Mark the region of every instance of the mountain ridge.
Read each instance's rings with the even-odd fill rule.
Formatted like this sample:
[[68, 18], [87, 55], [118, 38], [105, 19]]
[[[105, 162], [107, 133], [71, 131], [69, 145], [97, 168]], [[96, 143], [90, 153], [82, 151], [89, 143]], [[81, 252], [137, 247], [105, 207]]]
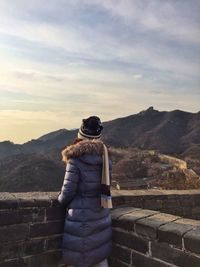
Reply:
[[[142, 149], [153, 149], [164, 153], [173, 154], [180, 154], [190, 150], [190, 146], [194, 152], [194, 148], [200, 144], [200, 112], [195, 113], [179, 110], [178, 109], [170, 111], [160, 111], [156, 110], [152, 107], [149, 108], [138, 113], [127, 116], [114, 119], [109, 121], [103, 122], [104, 130], [102, 139], [108, 144], [115, 147], [136, 147]], [[77, 135], [78, 129], [74, 129], [70, 130], [66, 129], [61, 129], [45, 134], [22, 144], [15, 144], [9, 141], [0, 142], [0, 158], [2, 158], [18, 154], [23, 154], [36, 153], [43, 154], [49, 151], [62, 148], [70, 144]]]
[[[163, 170], [161, 165], [157, 166], [158, 162], [156, 157], [152, 155], [153, 150], [166, 154], [181, 158], [187, 160], [188, 166], [200, 174], [200, 112], [193, 113], [176, 110], [170, 112], [166, 111], [158, 111], [151, 108], [136, 114], [104, 122], [103, 140], [107, 145], [112, 146], [114, 150], [119, 151], [119, 155], [113, 158], [113, 177], [127, 182], [129, 178], [133, 179], [136, 177], [137, 182], [143, 177], [147, 177], [148, 173], [155, 176], [159, 176], [158, 183], [160, 183], [160, 175], [167, 174]], [[21, 145], [6, 141], [0, 143], [0, 191], [18, 192], [19, 191], [49, 191], [59, 190], [62, 185], [66, 165], [62, 162], [61, 151], [64, 147], [72, 143], [74, 138], [77, 136], [78, 129], [69, 130], [65, 129], [60, 129], [41, 136], [37, 139], [31, 140]], [[180, 172], [175, 172], [172, 170], [169, 174], [171, 178], [170, 183], [176, 186], [176, 178], [183, 182], [185, 176]], [[196, 180], [188, 186], [198, 186]]]

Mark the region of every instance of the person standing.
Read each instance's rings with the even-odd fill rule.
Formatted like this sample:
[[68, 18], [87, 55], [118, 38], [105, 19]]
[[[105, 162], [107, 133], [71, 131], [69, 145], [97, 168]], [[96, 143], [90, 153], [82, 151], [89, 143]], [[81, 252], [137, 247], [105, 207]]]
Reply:
[[111, 166], [108, 149], [100, 139], [103, 127], [99, 118], [95, 116], [90, 117], [82, 120], [82, 124], [78, 132], [78, 137], [73, 144], [65, 148], [62, 152], [63, 160], [66, 164], [66, 171], [61, 191], [58, 196], [58, 202], [66, 207], [66, 213], [62, 243], [63, 259], [65, 263], [77, 267], [91, 267], [95, 266], [108, 267], [107, 257], [110, 255], [112, 248], [112, 234], [110, 209], [112, 208], [112, 200], [110, 190]]

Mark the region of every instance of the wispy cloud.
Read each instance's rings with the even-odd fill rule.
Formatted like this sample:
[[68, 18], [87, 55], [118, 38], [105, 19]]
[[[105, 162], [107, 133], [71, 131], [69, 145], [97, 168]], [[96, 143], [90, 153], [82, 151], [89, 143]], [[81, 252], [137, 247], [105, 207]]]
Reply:
[[[36, 124], [28, 118], [37, 118], [40, 132], [45, 132], [58, 127], [76, 127], [83, 116], [88, 116], [94, 113], [106, 120], [136, 112], [151, 105], [161, 109], [179, 108], [197, 111], [199, 107], [200, 95], [199, 85], [200, 59], [200, 21], [199, 17], [200, 9], [200, 2], [196, 0], [189, 1], [183, 0], [171, 0], [167, 1], [153, 0], [64, 0], [59, 1], [51, 0], [47, 2], [43, 0], [16, 0], [12, 2], [5, 0], [0, 0], [0, 9], [0, 120], [4, 122], [4, 133], [0, 132], [0, 140], [5, 139], [11, 127], [9, 121], [14, 120], [15, 130], [21, 122], [25, 127], [30, 124], [29, 129]], [[30, 133], [26, 132], [23, 137], [19, 134], [9, 138], [22, 141], [36, 135], [34, 131]], [[42, 124], [42, 117], [47, 122]]]
[[136, 79], [141, 79], [142, 78], [142, 74], [133, 74], [133, 78]]

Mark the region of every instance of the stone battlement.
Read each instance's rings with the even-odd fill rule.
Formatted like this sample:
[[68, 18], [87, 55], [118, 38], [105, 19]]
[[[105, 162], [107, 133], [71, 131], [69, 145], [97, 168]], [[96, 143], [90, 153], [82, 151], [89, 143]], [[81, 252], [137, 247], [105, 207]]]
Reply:
[[113, 198], [114, 206], [130, 206], [138, 208], [154, 210], [162, 212], [176, 215], [187, 218], [193, 219], [200, 220], [200, 190], [156, 190], [152, 189], [150, 190], [116, 190], [112, 192]]
[[187, 162], [183, 160], [179, 159], [178, 158], [167, 155], [162, 154], [158, 153], [159, 158], [164, 162], [169, 163], [179, 168], [180, 169], [185, 170], [183, 169], [187, 169]]
[[131, 207], [124, 207], [122, 208], [118, 208], [112, 211], [113, 227], [113, 251], [110, 259], [112, 267], [130, 267], [134, 266], [139, 267], [173, 267], [177, 266], [184, 267], [200, 267], [200, 221], [188, 219], [184, 219], [180, 217], [155, 211], [135, 208]]
[[[113, 198], [114, 208], [112, 212], [113, 224], [113, 253], [110, 259], [110, 267], [134, 266], [138, 267], [153, 266], [200, 266], [199, 256], [200, 252], [200, 225], [199, 221], [180, 218], [181, 214], [188, 218], [199, 219], [200, 215], [199, 207], [200, 205], [200, 194], [199, 190], [176, 191], [154, 190], [125, 191], [113, 191]], [[61, 243], [64, 224], [65, 210], [57, 201], [57, 192], [39, 192], [17, 193], [5, 193], [0, 193], [0, 267], [57, 267], [62, 264]], [[177, 215], [165, 214], [162, 212], [173, 213]], [[191, 264], [186, 265], [190, 260]]]

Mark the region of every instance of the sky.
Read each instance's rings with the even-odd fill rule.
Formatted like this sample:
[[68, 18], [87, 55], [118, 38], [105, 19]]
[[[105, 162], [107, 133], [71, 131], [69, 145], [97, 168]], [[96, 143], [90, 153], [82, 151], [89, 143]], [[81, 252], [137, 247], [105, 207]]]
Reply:
[[151, 106], [159, 110], [168, 110], [179, 109], [192, 112], [200, 111], [200, 0], [58, 0], [0, 0], [0, 141], [10, 140], [16, 143], [23, 143], [52, 131], [64, 128], [70, 129], [79, 127], [82, 119], [95, 114], [105, 121], [134, 114]]

